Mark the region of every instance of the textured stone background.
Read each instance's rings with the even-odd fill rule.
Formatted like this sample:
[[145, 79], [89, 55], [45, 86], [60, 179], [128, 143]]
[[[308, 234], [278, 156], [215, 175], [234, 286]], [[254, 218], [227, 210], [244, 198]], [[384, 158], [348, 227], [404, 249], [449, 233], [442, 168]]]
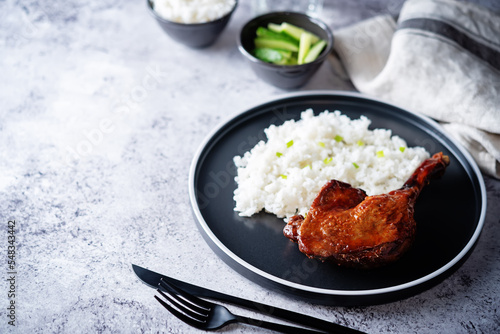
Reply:
[[[235, 273], [212, 252], [196, 229], [187, 192], [188, 170], [193, 154], [209, 131], [230, 115], [285, 93], [258, 80], [245, 63], [236, 46], [236, 36], [240, 28], [250, 17], [250, 0], [243, 0], [224, 33], [215, 45], [202, 51], [192, 50], [176, 44], [163, 33], [146, 10], [145, 1], [0, 1], [0, 243], [3, 255], [2, 278], [7, 274], [7, 221], [16, 219], [17, 265], [16, 328], [7, 325], [7, 281], [2, 279], [0, 285], [0, 332], [37, 333], [177, 333], [196, 332], [165, 312], [153, 298], [154, 291], [139, 283], [129, 265], [136, 263], [194, 283], [331, 320], [371, 333], [491, 333], [499, 327], [500, 281], [500, 181], [485, 177], [489, 202], [484, 231], [471, 257], [457, 272], [441, 284], [415, 297], [384, 305], [365, 307], [326, 307], [299, 302], [259, 286]], [[327, 1], [321, 18], [335, 29], [381, 13], [397, 14], [403, 1]], [[321, 89], [352, 90], [351, 84], [334, 76], [328, 63], [302, 90]], [[222, 332], [246, 333], [259, 331], [235, 325]], [[500, 11], [498, 1], [481, 1], [485, 5]]]

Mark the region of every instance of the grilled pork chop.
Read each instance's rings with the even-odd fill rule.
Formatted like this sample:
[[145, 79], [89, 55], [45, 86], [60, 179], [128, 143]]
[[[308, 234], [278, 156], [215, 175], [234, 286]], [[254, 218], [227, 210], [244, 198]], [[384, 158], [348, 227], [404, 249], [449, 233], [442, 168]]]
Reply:
[[414, 204], [422, 189], [432, 178], [441, 176], [449, 163], [449, 157], [438, 153], [423, 162], [401, 188], [382, 195], [367, 196], [363, 190], [351, 187], [351, 185], [335, 180], [330, 181], [323, 187], [313, 203], [305, 219], [301, 214], [291, 217], [283, 232], [286, 237], [298, 243], [300, 251], [304, 253], [311, 258], [317, 258], [321, 260], [331, 260], [337, 264], [352, 267], [371, 268], [390, 263], [400, 258], [410, 247], [414, 241], [416, 229], [416, 223], [414, 219]]

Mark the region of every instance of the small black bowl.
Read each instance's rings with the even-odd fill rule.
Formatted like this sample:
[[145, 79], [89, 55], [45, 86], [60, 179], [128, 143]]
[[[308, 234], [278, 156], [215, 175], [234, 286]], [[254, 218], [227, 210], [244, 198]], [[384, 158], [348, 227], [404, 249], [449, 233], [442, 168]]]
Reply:
[[[287, 89], [297, 88], [305, 84], [319, 68], [333, 48], [333, 34], [326, 24], [317, 19], [304, 14], [292, 12], [273, 12], [256, 17], [244, 25], [239, 36], [238, 43], [239, 50], [243, 54], [258, 77], [271, 84], [280, 88]], [[265, 27], [270, 23], [280, 24], [284, 21], [302, 28], [316, 35], [328, 43], [316, 60], [309, 63], [298, 65], [278, 65], [262, 61], [252, 55], [252, 51], [254, 48], [254, 40], [256, 36], [256, 31], [259, 26]]]
[[202, 48], [207, 47], [214, 43], [225, 28], [238, 4], [237, 0], [231, 11], [222, 17], [213, 21], [202, 23], [180, 23], [167, 20], [159, 16], [154, 9], [153, 3], [151, 0], [147, 0], [147, 5], [152, 15], [164, 31], [173, 39], [180, 43], [192, 48]]

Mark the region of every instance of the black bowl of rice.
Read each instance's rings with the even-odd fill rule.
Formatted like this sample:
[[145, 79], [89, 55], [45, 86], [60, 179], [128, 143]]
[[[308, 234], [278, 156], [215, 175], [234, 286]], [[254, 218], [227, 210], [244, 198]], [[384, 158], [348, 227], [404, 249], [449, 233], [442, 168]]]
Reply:
[[237, 0], [147, 0], [147, 5], [152, 15], [156, 20], [160, 26], [173, 40], [192, 48], [202, 48], [210, 46], [216, 41], [220, 34], [225, 28], [237, 6]]

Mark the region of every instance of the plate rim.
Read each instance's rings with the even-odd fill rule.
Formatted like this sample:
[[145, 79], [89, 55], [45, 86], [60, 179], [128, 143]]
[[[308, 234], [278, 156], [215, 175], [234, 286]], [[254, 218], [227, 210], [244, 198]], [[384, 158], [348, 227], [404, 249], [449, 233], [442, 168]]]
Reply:
[[[195, 153], [190, 166], [188, 180], [190, 204], [198, 226], [202, 228], [207, 237], [227, 256], [241, 266], [252, 273], [286, 288], [297, 290], [301, 292], [330, 296], [344, 296], [348, 297], [367, 296], [395, 293], [420, 286], [441, 276], [460, 262], [472, 250], [478, 239], [483, 228], [486, 215], [487, 199], [485, 182], [482, 174], [477, 164], [471, 155], [456, 139], [449, 135], [440, 124], [429, 117], [420, 113], [408, 110], [393, 103], [361, 93], [335, 90], [310, 90], [283, 94], [268, 98], [231, 115], [221, 122], [205, 136]], [[212, 138], [228, 124], [240, 116], [262, 105], [298, 97], [312, 96], [313, 95], [322, 95], [357, 98], [387, 105], [410, 113], [445, 135], [446, 139], [453, 143], [463, 155], [477, 178], [480, 190], [482, 204], [476, 229], [470, 239], [460, 252], [450, 261], [438, 269], [424, 276], [412, 281], [388, 287], [372, 289], [354, 290], [343, 290], [320, 288], [292, 282], [268, 273], [245, 261], [229, 249], [225, 244], [221, 242], [209, 227], [197, 205], [195, 185], [194, 181], [197, 168], [201, 155]]]

